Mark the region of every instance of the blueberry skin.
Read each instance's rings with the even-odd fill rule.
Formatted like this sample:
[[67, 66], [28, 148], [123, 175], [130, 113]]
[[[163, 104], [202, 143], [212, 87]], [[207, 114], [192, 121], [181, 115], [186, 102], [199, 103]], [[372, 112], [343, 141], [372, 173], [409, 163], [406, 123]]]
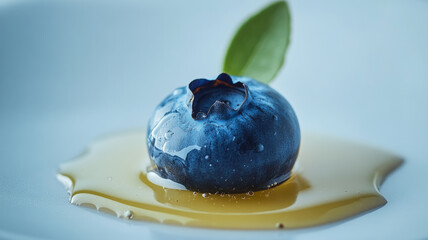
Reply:
[[170, 179], [183, 185], [189, 190], [203, 192], [239, 193], [266, 189], [287, 180], [298, 155], [300, 143], [300, 131], [297, 117], [291, 106], [283, 96], [269, 86], [246, 77], [236, 77], [222, 73], [215, 80], [197, 79], [193, 81], [186, 87], [177, 88], [158, 105], [148, 123], [147, 142], [149, 153], [154, 171], [164, 178]]

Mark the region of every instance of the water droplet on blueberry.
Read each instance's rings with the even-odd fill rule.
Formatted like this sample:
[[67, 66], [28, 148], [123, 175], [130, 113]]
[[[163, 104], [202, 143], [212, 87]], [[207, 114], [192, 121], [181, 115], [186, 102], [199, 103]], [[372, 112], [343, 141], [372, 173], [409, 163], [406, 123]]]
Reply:
[[258, 144], [257, 149], [258, 152], [262, 152], [264, 149], [264, 145], [262, 144]]
[[206, 114], [202, 112], [198, 112], [196, 115], [196, 119], [198, 120], [206, 118], [208, 116]]
[[164, 138], [167, 140], [171, 138], [174, 134], [171, 130], [169, 130], [164, 134]]
[[228, 100], [221, 100], [221, 102], [222, 102], [229, 106], [231, 105], [231, 102]]

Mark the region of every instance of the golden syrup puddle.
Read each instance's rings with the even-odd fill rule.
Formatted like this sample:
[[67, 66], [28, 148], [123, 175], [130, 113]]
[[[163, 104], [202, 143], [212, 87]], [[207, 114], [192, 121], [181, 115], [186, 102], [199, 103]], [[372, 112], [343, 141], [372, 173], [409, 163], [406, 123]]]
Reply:
[[296, 169], [289, 180], [271, 189], [243, 194], [202, 194], [185, 190], [167, 189], [154, 184], [147, 180], [146, 175], [150, 162], [148, 156], [144, 131], [134, 131], [108, 137], [97, 141], [90, 145], [87, 152], [73, 161], [63, 164], [60, 168], [58, 179], [65, 184], [69, 191], [71, 204], [90, 207], [125, 218], [159, 222], [169, 224], [203, 227], [233, 229], [252, 229], [297, 228], [314, 226], [344, 219], [359, 214], [386, 204], [386, 200], [380, 195], [378, 188], [385, 177], [402, 163], [402, 159], [390, 153], [359, 144], [325, 136], [303, 135]]

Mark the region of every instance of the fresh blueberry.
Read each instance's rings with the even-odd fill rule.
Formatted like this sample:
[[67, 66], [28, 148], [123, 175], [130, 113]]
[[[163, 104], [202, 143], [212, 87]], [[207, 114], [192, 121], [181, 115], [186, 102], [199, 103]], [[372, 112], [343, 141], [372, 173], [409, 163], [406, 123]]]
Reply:
[[162, 177], [170, 179], [183, 185], [189, 190], [203, 192], [239, 193], [264, 189], [271, 187], [288, 179], [298, 154], [300, 143], [300, 131], [297, 118], [291, 106], [283, 96], [269, 86], [246, 77], [236, 77], [223, 73], [214, 80], [200, 79], [193, 80], [187, 87], [177, 88], [158, 105], [148, 124], [147, 140], [148, 148], [154, 171]]

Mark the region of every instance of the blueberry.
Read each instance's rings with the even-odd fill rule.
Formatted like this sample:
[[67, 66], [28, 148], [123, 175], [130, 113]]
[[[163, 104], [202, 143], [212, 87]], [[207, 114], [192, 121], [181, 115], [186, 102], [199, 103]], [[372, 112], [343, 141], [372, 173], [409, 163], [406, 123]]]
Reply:
[[300, 131], [297, 118], [291, 106], [286, 99], [273, 89], [266, 85], [246, 77], [237, 77], [222, 73], [215, 80], [199, 79], [194, 80], [186, 87], [177, 88], [158, 105], [148, 124], [147, 140], [148, 148], [154, 171], [162, 177], [170, 179], [183, 185], [189, 190], [203, 192], [211, 192], [238, 193], [265, 189], [280, 183], [288, 179], [298, 154], [300, 143]]

